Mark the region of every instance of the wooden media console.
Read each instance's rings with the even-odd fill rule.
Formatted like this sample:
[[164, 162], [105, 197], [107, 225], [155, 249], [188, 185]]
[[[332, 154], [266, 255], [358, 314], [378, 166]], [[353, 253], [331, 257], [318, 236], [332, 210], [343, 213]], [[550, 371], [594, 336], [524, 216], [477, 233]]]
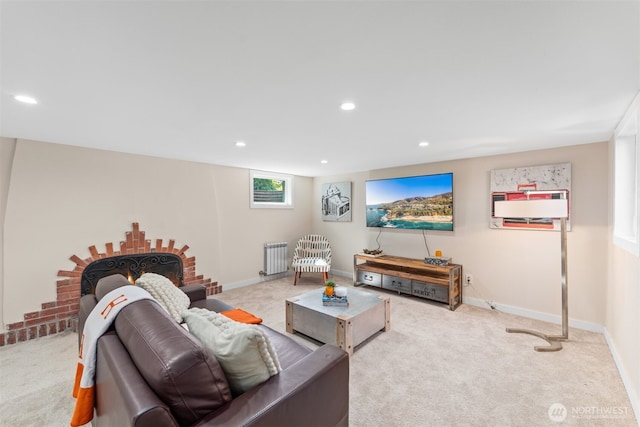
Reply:
[[444, 266], [428, 265], [421, 259], [417, 259], [386, 255], [374, 256], [363, 254], [354, 254], [353, 286], [367, 285], [395, 291], [447, 304], [450, 310], [455, 310], [462, 302], [462, 264], [451, 264]]

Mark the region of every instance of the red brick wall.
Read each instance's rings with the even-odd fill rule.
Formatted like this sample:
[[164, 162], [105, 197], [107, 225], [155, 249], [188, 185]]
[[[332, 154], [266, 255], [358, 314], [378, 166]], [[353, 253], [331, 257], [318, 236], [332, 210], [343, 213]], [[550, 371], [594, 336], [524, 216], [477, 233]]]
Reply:
[[[71, 255], [70, 260], [76, 263], [76, 267], [72, 271], [60, 270], [57, 276], [62, 278], [56, 282], [57, 297], [55, 301], [43, 303], [39, 311], [25, 313], [23, 321], [13, 323], [6, 325], [7, 330], [0, 334], [0, 347], [69, 330], [77, 332], [77, 317], [79, 309], [81, 274], [87, 265], [96, 260], [112, 256], [152, 252], [152, 240], [145, 240], [145, 231], [140, 231], [138, 223], [133, 223], [133, 230], [125, 233], [126, 241], [120, 241], [119, 250], [114, 251], [114, 243], [105, 243], [106, 252], [100, 254], [95, 245], [89, 246], [90, 258], [82, 259], [76, 255]], [[221, 286], [207, 278], [196, 274], [196, 262], [195, 257], [187, 257], [186, 252], [190, 246], [185, 245], [178, 249], [175, 245], [175, 240], [169, 240], [166, 247], [162, 239], [156, 239], [153, 252], [169, 252], [180, 256], [183, 263], [183, 277], [184, 285], [201, 284], [206, 287], [208, 296], [222, 292]]]

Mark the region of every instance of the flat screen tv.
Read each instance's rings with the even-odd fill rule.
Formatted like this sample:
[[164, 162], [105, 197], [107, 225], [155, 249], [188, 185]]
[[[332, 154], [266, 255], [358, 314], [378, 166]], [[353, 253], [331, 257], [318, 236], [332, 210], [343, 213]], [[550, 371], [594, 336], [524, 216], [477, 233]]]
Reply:
[[366, 200], [366, 227], [380, 227], [402, 229], [453, 231], [453, 173], [448, 173], [439, 174], [372, 180], [367, 180], [365, 184]]

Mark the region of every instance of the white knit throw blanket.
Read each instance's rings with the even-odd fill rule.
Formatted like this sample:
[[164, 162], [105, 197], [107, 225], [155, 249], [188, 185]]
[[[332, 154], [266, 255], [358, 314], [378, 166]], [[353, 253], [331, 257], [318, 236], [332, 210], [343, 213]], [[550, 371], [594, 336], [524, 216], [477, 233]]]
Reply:
[[191, 306], [189, 297], [166, 277], [155, 273], [145, 273], [136, 280], [135, 285], [149, 292], [154, 299], [159, 303], [176, 322], [183, 323], [182, 313]]

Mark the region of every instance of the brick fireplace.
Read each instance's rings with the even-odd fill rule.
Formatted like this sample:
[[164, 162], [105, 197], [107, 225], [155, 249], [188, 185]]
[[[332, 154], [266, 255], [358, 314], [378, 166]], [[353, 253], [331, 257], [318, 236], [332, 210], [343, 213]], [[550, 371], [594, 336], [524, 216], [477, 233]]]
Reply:
[[13, 323], [6, 325], [7, 330], [0, 334], [0, 347], [62, 332], [69, 330], [77, 332], [77, 318], [81, 293], [81, 278], [85, 267], [97, 260], [117, 256], [132, 254], [156, 253], [161, 252], [175, 254], [181, 258], [183, 266], [183, 281], [184, 285], [200, 284], [206, 287], [207, 295], [213, 295], [222, 292], [221, 286], [207, 278], [196, 274], [196, 258], [185, 255], [190, 246], [184, 245], [179, 248], [175, 247], [175, 240], [170, 239], [165, 246], [164, 239], [156, 239], [153, 246], [151, 240], [146, 240], [145, 231], [140, 231], [138, 223], [133, 223], [132, 230], [125, 232], [125, 240], [120, 242], [118, 247], [112, 243], [105, 243], [105, 252], [100, 253], [95, 245], [89, 246], [90, 258], [82, 259], [74, 254], [70, 258], [76, 265], [73, 270], [59, 270], [57, 275], [61, 278], [56, 283], [57, 297], [55, 301], [48, 302], [41, 304], [41, 310], [23, 314], [23, 321]]

